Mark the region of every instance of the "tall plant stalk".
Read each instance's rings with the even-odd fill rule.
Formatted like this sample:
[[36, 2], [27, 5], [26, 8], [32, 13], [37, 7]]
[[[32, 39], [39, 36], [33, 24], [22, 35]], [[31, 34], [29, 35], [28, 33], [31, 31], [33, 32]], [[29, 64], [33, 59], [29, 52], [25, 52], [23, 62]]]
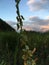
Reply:
[[16, 20], [17, 18], [17, 31], [19, 28], [21, 33], [22, 31], [22, 29], [24, 17], [20, 14], [19, 5], [19, 4], [21, 0], [15, 0], [16, 4], [16, 8], [17, 10], [16, 11], [17, 15]]
[[[18, 57], [19, 58], [18, 54], [19, 56], [21, 50], [21, 48], [20, 50], [21, 46], [20, 41], [21, 37], [22, 29], [24, 17], [20, 14], [19, 5], [19, 4], [21, 0], [15, 0], [16, 4], [16, 8], [17, 18], [16, 16], [17, 22], [17, 30], [20, 30], [20, 35], [19, 33], [20, 37], [19, 35], [19, 41], [15, 49], [14, 58], [14, 65], [16, 65], [16, 62], [20, 60], [16, 58]], [[16, 52], [17, 52], [17, 53], [16, 54]]]

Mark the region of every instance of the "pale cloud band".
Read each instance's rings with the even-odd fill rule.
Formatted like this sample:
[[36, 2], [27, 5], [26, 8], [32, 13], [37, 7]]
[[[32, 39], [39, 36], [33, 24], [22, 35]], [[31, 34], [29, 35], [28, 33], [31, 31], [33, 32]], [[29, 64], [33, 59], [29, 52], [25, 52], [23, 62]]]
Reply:
[[[49, 30], [49, 19], [41, 19], [37, 16], [30, 16], [29, 18], [28, 25], [24, 23], [24, 24], [23, 28], [27, 30], [38, 31], [44, 32]], [[27, 23], [27, 22], [26, 21], [26, 23]]]
[[[37, 31], [44, 32], [49, 30], [49, 16], [46, 16], [46, 19], [41, 19], [40, 17], [36, 16], [30, 16], [28, 20], [29, 21], [23, 22], [24, 26], [23, 24], [23, 29], [30, 31]], [[9, 24], [14, 28], [15, 28], [16, 31], [17, 29], [16, 22], [13, 22], [9, 21], [8, 24]]]

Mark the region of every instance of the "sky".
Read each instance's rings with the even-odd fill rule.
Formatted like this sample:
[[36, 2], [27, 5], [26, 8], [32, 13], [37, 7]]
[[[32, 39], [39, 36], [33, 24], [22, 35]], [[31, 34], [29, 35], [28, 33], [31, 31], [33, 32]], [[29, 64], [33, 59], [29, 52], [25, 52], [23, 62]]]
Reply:
[[[27, 30], [39, 31], [43, 31], [44, 32], [49, 30], [49, 0], [21, 0], [20, 5], [19, 6], [21, 15], [23, 15], [25, 19], [24, 21], [24, 25], [23, 28]], [[12, 26], [16, 29], [16, 15], [17, 17], [16, 13], [16, 9], [15, 4], [16, 6], [15, 0], [0, 0], [0, 18], [1, 18], [6, 21]]]

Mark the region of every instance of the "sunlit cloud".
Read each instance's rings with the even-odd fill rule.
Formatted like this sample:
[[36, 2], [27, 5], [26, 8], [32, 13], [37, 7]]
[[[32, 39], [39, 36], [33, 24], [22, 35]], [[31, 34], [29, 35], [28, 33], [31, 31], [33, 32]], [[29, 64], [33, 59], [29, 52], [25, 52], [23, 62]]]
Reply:
[[49, 19], [49, 16], [44, 17], [47, 19]]
[[35, 11], [42, 10], [49, 10], [49, 0], [28, 0], [27, 3], [27, 4], [29, 7], [31, 11]]
[[28, 0], [27, 4], [31, 4], [35, 2], [35, 0]]
[[[48, 30], [49, 30], [49, 19], [41, 19], [37, 16], [30, 16], [29, 18], [28, 25], [24, 23], [24, 24], [23, 28], [27, 30], [37, 31], [41, 31], [44, 32]], [[27, 22], [26, 21], [26, 23], [27, 23]]]
[[49, 30], [49, 25], [44, 25], [46, 26], [41, 26], [41, 31], [43, 31], [44, 32]]
[[23, 29], [27, 30], [28, 31], [33, 30], [32, 26], [26, 25], [22, 27], [24, 28]]

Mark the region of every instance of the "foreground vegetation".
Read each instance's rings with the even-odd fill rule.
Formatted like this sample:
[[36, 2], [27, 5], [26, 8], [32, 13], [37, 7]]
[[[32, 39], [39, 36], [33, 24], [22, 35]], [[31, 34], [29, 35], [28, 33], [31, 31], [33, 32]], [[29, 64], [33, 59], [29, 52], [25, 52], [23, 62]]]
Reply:
[[[15, 65], [15, 61], [17, 65], [18, 65], [19, 62], [19, 65], [23, 65], [23, 60], [21, 56], [22, 56], [22, 51], [21, 50], [22, 50], [22, 48], [20, 48], [19, 53], [20, 53], [18, 56], [17, 51], [19, 47], [18, 46], [19, 43], [22, 43], [23, 40], [23, 38], [21, 42], [19, 41], [19, 37], [20, 36], [19, 33], [16, 33], [16, 32], [0, 32], [0, 63], [3, 62], [5, 65]], [[32, 32], [31, 31], [29, 32], [24, 31], [22, 34], [23, 34], [26, 40], [27, 45], [30, 47], [31, 50], [33, 50], [33, 48], [36, 48], [36, 52], [34, 54], [33, 58], [38, 58], [38, 59], [36, 63], [37, 63], [37, 65], [49, 65], [49, 32], [46, 33]], [[23, 42], [23, 46], [22, 47], [24, 47], [24, 42]], [[18, 59], [18, 57], [20, 58]], [[16, 60], [18, 61], [16, 62]], [[25, 36], [25, 35], [27, 35]], [[26, 36], [28, 36], [26, 37]], [[16, 51], [15, 50], [16, 50]], [[15, 55], [16, 54], [16, 55]], [[17, 59], [18, 59], [18, 60]]]

